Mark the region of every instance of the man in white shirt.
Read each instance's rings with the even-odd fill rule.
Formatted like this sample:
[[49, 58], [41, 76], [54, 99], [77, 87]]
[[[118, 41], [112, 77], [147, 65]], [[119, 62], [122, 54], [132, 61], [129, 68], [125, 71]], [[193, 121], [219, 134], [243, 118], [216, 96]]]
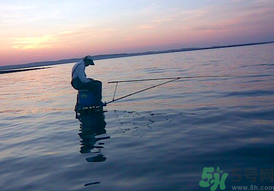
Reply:
[[95, 65], [91, 56], [86, 56], [86, 57], [82, 59], [75, 64], [72, 69], [72, 78], [71, 85], [77, 90], [91, 90], [95, 95], [99, 106], [105, 106], [106, 104], [101, 101], [102, 97], [102, 85], [101, 81], [91, 79], [86, 77], [85, 68], [86, 67], [90, 65]]

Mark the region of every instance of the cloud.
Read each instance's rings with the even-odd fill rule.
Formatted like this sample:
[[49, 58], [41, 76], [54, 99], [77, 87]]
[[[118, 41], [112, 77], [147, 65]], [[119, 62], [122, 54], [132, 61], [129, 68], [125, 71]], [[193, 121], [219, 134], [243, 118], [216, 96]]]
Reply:
[[46, 36], [36, 37], [31, 37], [15, 38], [13, 42], [13, 48], [16, 49], [26, 50], [29, 49], [39, 49], [48, 48], [52, 48], [57, 39], [54, 36], [50, 35], [44, 35]]
[[[269, 26], [274, 27], [273, 19], [274, 17], [274, 3], [269, 1], [262, 4], [262, 1], [253, 1], [253, 3], [241, 5], [236, 6], [235, 4], [231, 4], [227, 6], [211, 8], [213, 9], [209, 12], [205, 12], [201, 20], [193, 24], [193, 30], [204, 31], [222, 31], [241, 30], [243, 29], [248, 30], [263, 28]], [[216, 18], [211, 18], [213, 14]]]
[[145, 24], [141, 25], [140, 25], [135, 28], [142, 30], [148, 30], [156, 28], [155, 27], [155, 25]]
[[12, 48], [18, 50], [43, 49], [66, 48], [76, 46], [81, 46], [81, 43], [84, 47], [88, 44], [94, 44], [94, 42], [104, 42], [110, 40], [115, 40], [112, 38], [120, 36], [120, 30], [116, 28], [88, 28], [90, 27], [72, 31], [63, 31], [58, 33], [52, 34], [48, 34], [39, 36], [31, 37], [29, 36], [12, 38]]

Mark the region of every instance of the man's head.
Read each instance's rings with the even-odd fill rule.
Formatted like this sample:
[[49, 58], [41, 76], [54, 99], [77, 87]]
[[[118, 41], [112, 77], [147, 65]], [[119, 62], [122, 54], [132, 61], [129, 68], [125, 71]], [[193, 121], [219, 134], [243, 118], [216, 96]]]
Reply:
[[85, 66], [94, 65], [94, 63], [92, 57], [88, 55], [89, 56], [86, 56], [83, 60], [85, 64]]

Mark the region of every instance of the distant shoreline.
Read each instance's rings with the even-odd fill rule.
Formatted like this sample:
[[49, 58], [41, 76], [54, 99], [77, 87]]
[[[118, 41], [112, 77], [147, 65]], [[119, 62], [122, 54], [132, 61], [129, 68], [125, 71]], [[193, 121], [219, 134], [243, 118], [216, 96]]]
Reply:
[[37, 68], [30, 68], [18, 69], [4, 70], [0, 70], [0, 74], [12, 73], [16, 72], [20, 72], [33, 70], [37, 70], [50, 68], [52, 67], [39, 67]]
[[[217, 46], [198, 48], [189, 48], [173, 49], [161, 51], [151, 51], [136, 53], [128, 53], [114, 54], [96, 55], [92, 56], [94, 60], [98, 60], [109, 59], [126, 57], [139, 56], [149, 55], [158, 54], [162, 54], [180, 52], [192, 51], [205, 50], [215, 49], [228, 48], [246, 46], [269, 44], [274, 43], [274, 40], [269, 42], [250, 43], [242, 44], [231, 45]], [[76, 62], [82, 58], [73, 58], [71, 59], [67, 59], [55, 61], [51, 61], [37, 62], [25, 64], [16, 65], [0, 66], [0, 74], [16, 72], [19, 72], [31, 70], [45, 69], [44, 66], [46, 66], [64, 64]]]

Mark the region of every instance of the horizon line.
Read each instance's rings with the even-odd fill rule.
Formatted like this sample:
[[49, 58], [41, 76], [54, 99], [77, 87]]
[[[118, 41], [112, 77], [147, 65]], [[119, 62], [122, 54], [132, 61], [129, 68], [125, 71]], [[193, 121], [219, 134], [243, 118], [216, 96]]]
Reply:
[[[182, 48], [173, 49], [169, 49], [157, 51], [152, 50], [143, 52], [139, 52], [125, 53], [127, 52], [121, 53], [113, 53], [96, 55], [92, 55], [93, 59], [96, 60], [112, 59], [124, 57], [142, 56], [147, 55], [159, 54], [163, 54], [179, 52], [193, 51], [204, 50], [219, 49], [224, 48], [228, 48], [244, 46], [260, 45], [265, 44], [269, 44], [274, 43], [274, 41], [268, 41], [266, 42], [246, 43], [239, 44], [225, 45], [218, 46], [202, 47]], [[44, 66], [53, 65], [65, 64], [67, 63], [74, 62], [83, 58], [68, 58], [70, 59], [65, 59], [46, 61], [40, 61], [28, 63], [21, 64], [7, 65], [0, 66], [0, 71], [10, 70], [14, 69], [31, 68]]]

